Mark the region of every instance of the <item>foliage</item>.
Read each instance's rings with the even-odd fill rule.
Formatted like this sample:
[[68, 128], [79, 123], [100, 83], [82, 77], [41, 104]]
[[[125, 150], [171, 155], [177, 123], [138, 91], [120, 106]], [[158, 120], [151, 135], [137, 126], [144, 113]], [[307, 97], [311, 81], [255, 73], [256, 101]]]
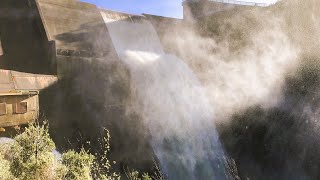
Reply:
[[126, 174], [128, 179], [131, 180], [152, 180], [152, 179], [149, 175], [148, 173], [143, 173], [141, 179], [139, 176], [139, 172], [135, 170], [130, 170], [132, 171], [127, 172], [127, 174]]
[[55, 145], [49, 134], [47, 125], [40, 126], [34, 124], [30, 124], [23, 133], [15, 137], [13, 142], [0, 147], [0, 180], [27, 180], [29, 179], [40, 180], [44, 179], [53, 180], [63, 179], [74, 180], [108, 179], [121, 179], [118, 174], [110, 172], [111, 168], [107, 155], [110, 149], [109, 141], [110, 137], [109, 132], [104, 139], [104, 142], [106, 150], [104, 154], [98, 158], [83, 149], [79, 152], [72, 150], [70, 150], [62, 154], [61, 159], [59, 159], [54, 155]]
[[88, 153], [83, 149], [82, 149], [80, 153], [78, 153], [72, 150], [67, 152], [62, 155], [62, 164], [64, 164], [67, 168], [68, 170], [66, 175], [65, 176], [66, 179], [72, 179], [76, 180], [85, 179], [91, 179], [91, 168], [93, 164], [94, 158], [94, 156]]
[[1, 153], [0, 155], [0, 179], [3, 180], [13, 180], [15, 179], [10, 171], [10, 162], [4, 159], [3, 155]]
[[[72, 150], [63, 153], [60, 159], [54, 155], [55, 145], [49, 134], [47, 125], [41, 125], [30, 124], [23, 133], [15, 137], [14, 141], [0, 146], [0, 180], [40, 180], [44, 179], [53, 180], [90, 180], [94, 179], [103, 180], [112, 180], [121, 178], [119, 174], [112, 171], [112, 165], [117, 164], [114, 160], [111, 164], [108, 158], [108, 154], [110, 151], [110, 134], [108, 130], [105, 130], [106, 134], [101, 143], [103, 149], [103, 153], [93, 155], [83, 149], [79, 152]], [[132, 171], [126, 175], [129, 180], [146, 180], [159, 179], [163, 180], [165, 178], [159, 178], [158, 174], [154, 177], [149, 176], [146, 172], [140, 175], [138, 171]]]
[[25, 132], [15, 137], [15, 143], [11, 147], [12, 158], [10, 164], [10, 170], [15, 177], [19, 179], [54, 179], [60, 179], [64, 176], [63, 169], [63, 165], [56, 161], [53, 152], [55, 145], [49, 135], [48, 130], [45, 126], [40, 126], [30, 125], [25, 131]]
[[129, 170], [129, 169], [126, 171], [126, 175], [129, 180], [165, 180], [164, 176], [160, 170], [160, 169], [156, 161], [154, 159], [154, 164], [155, 170], [151, 176], [147, 173], [142, 173], [141, 177], [140, 174], [138, 171], [134, 170]]
[[[109, 132], [106, 128], [105, 130], [105, 135], [102, 141], [100, 144], [102, 148], [103, 154], [97, 154], [95, 155], [96, 159], [96, 161], [94, 161], [93, 168], [93, 174], [94, 179], [107, 180], [115, 179], [119, 179], [121, 178], [119, 174], [114, 172], [113, 173], [111, 172], [112, 168], [111, 164], [107, 156], [110, 151], [110, 141], [111, 137]], [[113, 164], [116, 164], [115, 160], [114, 162], [113, 160]]]

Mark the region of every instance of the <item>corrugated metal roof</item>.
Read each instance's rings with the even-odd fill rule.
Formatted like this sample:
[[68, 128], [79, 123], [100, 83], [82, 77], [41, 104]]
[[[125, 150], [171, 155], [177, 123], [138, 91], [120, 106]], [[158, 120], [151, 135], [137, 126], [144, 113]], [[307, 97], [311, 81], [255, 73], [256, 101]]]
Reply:
[[46, 88], [51, 85], [53, 84], [58, 80], [56, 76], [48, 75], [33, 74], [6, 70], [1, 70], [0, 68], [0, 93], [7, 93], [23, 91], [39, 91]]

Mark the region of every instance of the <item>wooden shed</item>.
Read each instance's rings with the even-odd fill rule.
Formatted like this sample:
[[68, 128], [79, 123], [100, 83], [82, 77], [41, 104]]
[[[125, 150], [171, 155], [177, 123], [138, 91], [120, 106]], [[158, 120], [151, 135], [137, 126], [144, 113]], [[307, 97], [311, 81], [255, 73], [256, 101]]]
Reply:
[[49, 75], [44, 75], [25, 73], [7, 70], [0, 70], [0, 128], [23, 125], [32, 122], [39, 117], [39, 92], [44, 89], [48, 87], [57, 81], [57, 77]]

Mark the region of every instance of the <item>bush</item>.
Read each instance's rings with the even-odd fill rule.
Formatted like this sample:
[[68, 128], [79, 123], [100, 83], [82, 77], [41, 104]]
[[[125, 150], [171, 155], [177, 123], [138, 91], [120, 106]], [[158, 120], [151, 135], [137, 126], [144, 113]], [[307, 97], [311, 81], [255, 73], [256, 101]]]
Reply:
[[[26, 180], [30, 179], [37, 180], [41, 180], [45, 179], [52, 180], [65, 179], [72, 180], [111, 179], [117, 179], [121, 177], [115, 173], [109, 175], [111, 167], [107, 158], [107, 153], [109, 150], [109, 142], [110, 138], [109, 134], [105, 139], [104, 138], [107, 150], [101, 158], [107, 164], [100, 164], [96, 157], [83, 149], [79, 152], [72, 150], [63, 153], [60, 161], [55, 156], [53, 152], [55, 149], [55, 145], [49, 134], [47, 125], [40, 126], [32, 124], [27, 127], [23, 133], [15, 137], [13, 142], [0, 147], [0, 180]], [[103, 172], [101, 167], [105, 167]]]
[[45, 126], [40, 126], [30, 125], [25, 131], [25, 132], [15, 137], [15, 142], [11, 147], [11, 153], [12, 159], [10, 159], [10, 170], [15, 177], [19, 179], [36, 179], [34, 180], [51, 179], [49, 180], [61, 179], [64, 175], [64, 166], [55, 159], [53, 152], [55, 148], [55, 145], [49, 135], [48, 130]]
[[10, 162], [4, 159], [3, 155], [0, 152], [0, 179], [3, 180], [12, 180], [16, 179], [14, 177], [10, 171]]
[[[0, 180], [41, 180], [45, 179], [50, 180], [93, 180], [91, 179], [108, 180], [119, 179], [121, 178], [119, 174], [111, 171], [112, 169], [112, 165], [107, 157], [110, 150], [110, 135], [108, 130], [106, 130], [106, 135], [101, 143], [103, 150], [102, 154], [93, 155], [83, 149], [79, 152], [72, 150], [70, 150], [62, 154], [61, 159], [59, 159], [54, 155], [55, 145], [49, 134], [47, 125], [40, 126], [32, 124], [27, 127], [23, 133], [15, 137], [13, 141], [0, 146]], [[127, 178], [131, 180], [143, 180], [160, 179], [156, 176], [152, 177], [145, 173], [140, 176], [138, 171], [133, 171], [128, 174]], [[112, 164], [117, 164], [114, 160]]]
[[130, 180], [152, 180], [152, 179], [149, 175], [148, 173], [143, 173], [140, 179], [139, 174], [139, 172], [134, 170], [131, 171], [130, 170], [127, 174], [127, 178]]
[[85, 179], [92, 179], [91, 173], [91, 169], [93, 165], [94, 157], [95, 156], [91, 155], [84, 150], [82, 149], [80, 153], [78, 153], [72, 150], [67, 152], [62, 155], [62, 164], [64, 164], [67, 168], [68, 171], [67, 172], [65, 176], [66, 179], [72, 179], [76, 180]]

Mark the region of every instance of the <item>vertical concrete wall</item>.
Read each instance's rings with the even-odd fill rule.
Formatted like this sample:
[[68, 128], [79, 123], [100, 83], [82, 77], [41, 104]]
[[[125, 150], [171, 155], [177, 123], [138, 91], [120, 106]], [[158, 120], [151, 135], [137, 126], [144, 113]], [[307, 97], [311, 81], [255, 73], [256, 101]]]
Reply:
[[221, 2], [216, 2], [207, 0], [195, 1], [185, 0], [183, 3], [183, 16], [186, 21], [190, 21], [205, 17], [219, 12], [229, 10], [239, 6], [238, 5], [225, 3]]
[[[26, 72], [46, 74], [57, 74], [61, 77], [80, 72], [84, 70], [87, 64], [100, 59], [119, 59], [116, 53], [107, 28], [100, 13], [101, 10], [94, 5], [74, 0], [0, 0], [0, 36], [3, 48], [3, 56], [0, 55], [0, 68], [9, 69]], [[119, 16], [125, 14], [121, 13], [108, 11], [108, 13]], [[157, 26], [164, 24], [158, 22]]]
[[109, 36], [108, 35], [108, 31], [104, 24], [98, 8], [94, 5], [74, 0], [37, 0], [36, 3], [37, 4], [46, 33], [48, 39], [55, 42], [56, 56], [56, 63], [57, 73], [60, 77], [65, 76], [79, 72], [81, 72], [90, 61], [94, 61], [98, 59], [105, 58], [113, 59], [117, 57], [115, 53]]
[[100, 17], [99, 18], [98, 10], [95, 5], [79, 2], [72, 0], [37, 0], [37, 5], [39, 9], [43, 24], [44, 24], [47, 36], [49, 40], [56, 40], [56, 46], [62, 49], [78, 50], [80, 48], [84, 50], [90, 50], [89, 37], [86, 36], [91, 26], [94, 26], [94, 22], [99, 21]]
[[0, 68], [10, 69], [27, 72], [50, 74], [54, 73], [51, 64], [51, 59], [50, 44], [46, 38], [37, 7], [33, 5], [34, 0], [1, 0], [0, 3], [0, 30], [2, 46], [4, 53], [3, 59]]

